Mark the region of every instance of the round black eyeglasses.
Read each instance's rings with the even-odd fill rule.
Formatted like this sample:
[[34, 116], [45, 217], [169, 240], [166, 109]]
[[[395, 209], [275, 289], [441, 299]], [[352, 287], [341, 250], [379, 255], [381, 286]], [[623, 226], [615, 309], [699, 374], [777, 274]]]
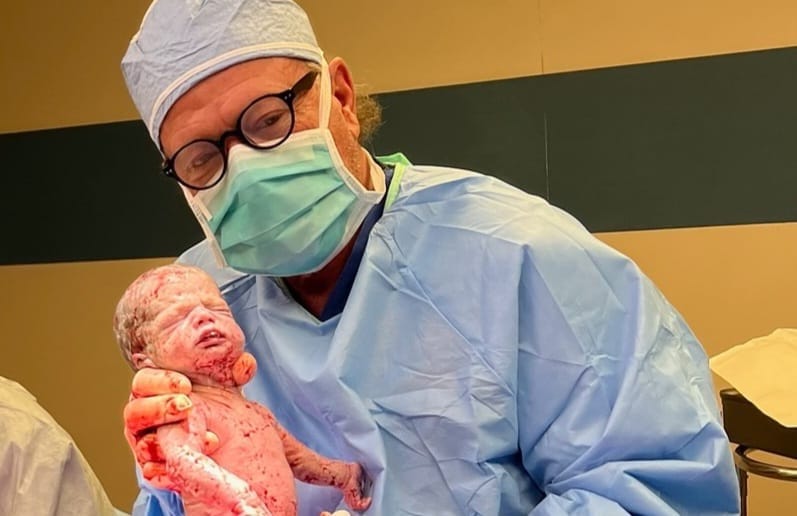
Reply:
[[239, 115], [235, 129], [222, 134], [218, 140], [200, 139], [189, 142], [176, 151], [172, 157], [164, 161], [162, 169], [165, 175], [194, 190], [202, 190], [211, 188], [220, 182], [227, 170], [227, 153], [224, 148], [226, 139], [231, 136], [237, 137], [241, 142], [258, 149], [271, 149], [283, 143], [292, 133], [295, 123], [294, 100], [310, 89], [318, 75], [318, 71], [309, 71], [292, 88], [280, 93], [264, 95], [252, 101]]

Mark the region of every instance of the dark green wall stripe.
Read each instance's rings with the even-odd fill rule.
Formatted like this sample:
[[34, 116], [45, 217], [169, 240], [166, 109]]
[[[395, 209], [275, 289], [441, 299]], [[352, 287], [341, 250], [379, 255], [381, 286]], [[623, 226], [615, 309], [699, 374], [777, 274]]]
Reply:
[[557, 75], [545, 77], [550, 187], [551, 201], [570, 210], [595, 231], [605, 231], [791, 221], [797, 220], [797, 101], [797, 48], [792, 48]]
[[575, 214], [592, 232], [786, 221], [797, 221], [797, 66], [797, 48], [783, 49], [539, 76], [503, 81], [402, 92], [380, 96], [387, 120], [374, 144], [377, 152], [401, 147], [415, 163], [444, 164], [474, 169], [503, 178], [527, 191], [544, 195], [552, 202]]
[[[579, 217], [591, 231], [606, 231], [790, 221], [797, 220], [797, 113], [796, 48], [790, 48], [382, 94], [386, 122], [372, 145], [376, 153], [405, 152], [414, 163], [459, 166], [498, 176], [530, 192], [540, 194]], [[0, 249], [1, 264], [173, 256], [202, 237], [175, 186], [158, 174], [158, 157], [140, 121], [92, 126], [0, 135], [0, 151], [5, 159], [6, 201], [0, 210], [6, 222], [6, 242]]]
[[5, 161], [4, 174], [6, 195], [0, 209], [5, 226], [5, 240], [0, 249], [0, 264], [12, 264], [173, 256], [202, 237], [178, 189], [159, 173], [159, 156], [140, 121], [106, 124], [12, 134], [0, 135], [0, 153]]
[[383, 112], [384, 122], [373, 141], [372, 150], [377, 154], [402, 150], [414, 164], [444, 165], [465, 168], [500, 177], [527, 191], [543, 196], [547, 196], [547, 188], [544, 104], [544, 83], [534, 78], [516, 79], [400, 92], [378, 96]]

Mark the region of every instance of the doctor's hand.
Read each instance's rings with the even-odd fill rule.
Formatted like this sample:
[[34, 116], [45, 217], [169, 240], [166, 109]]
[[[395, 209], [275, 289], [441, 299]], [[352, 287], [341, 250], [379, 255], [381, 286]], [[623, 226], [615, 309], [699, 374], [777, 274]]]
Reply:
[[185, 420], [192, 404], [188, 396], [192, 388], [190, 380], [184, 375], [171, 371], [149, 368], [144, 368], [137, 371], [133, 379], [130, 398], [124, 409], [124, 435], [141, 469], [143, 477], [157, 488], [168, 489], [172, 487], [166, 475], [165, 460], [157, 440], [156, 429], [160, 426]]
[[[124, 435], [141, 469], [142, 476], [156, 488], [169, 489], [173, 487], [166, 474], [165, 459], [157, 440], [156, 429], [160, 426], [180, 422], [186, 419], [192, 404], [188, 395], [192, 389], [190, 380], [182, 374], [172, 371], [150, 368], [143, 368], [136, 373], [133, 379], [130, 398], [124, 409]], [[233, 366], [233, 380], [238, 385], [243, 385], [251, 379], [256, 368], [254, 357], [248, 353], [244, 353]], [[207, 432], [204, 440], [202, 452], [206, 455], [212, 454], [219, 446], [218, 438], [213, 432]]]

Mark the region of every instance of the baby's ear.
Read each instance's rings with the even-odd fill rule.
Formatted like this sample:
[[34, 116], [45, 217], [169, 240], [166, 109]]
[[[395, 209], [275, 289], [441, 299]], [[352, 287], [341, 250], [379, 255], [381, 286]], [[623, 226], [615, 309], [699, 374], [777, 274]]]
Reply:
[[144, 353], [133, 353], [131, 357], [134, 366], [137, 371], [143, 368], [157, 368], [153, 361]]

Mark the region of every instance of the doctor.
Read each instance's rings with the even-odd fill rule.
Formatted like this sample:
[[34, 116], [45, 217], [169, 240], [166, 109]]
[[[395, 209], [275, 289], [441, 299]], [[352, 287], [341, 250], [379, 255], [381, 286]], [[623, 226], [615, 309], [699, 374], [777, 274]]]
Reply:
[[[680, 315], [630, 260], [597, 241], [569, 214], [493, 178], [467, 171], [411, 164], [402, 154], [373, 158], [360, 144], [362, 130], [352, 76], [343, 59], [325, 60], [304, 12], [291, 0], [155, 0], [121, 63], [129, 91], [154, 141], [165, 158], [164, 172], [176, 181], [208, 238], [180, 258], [209, 271], [220, 285], [260, 367], [245, 389], [246, 396], [268, 406], [291, 433], [321, 454], [362, 463], [373, 481], [371, 515], [714, 515], [739, 513], [737, 485], [727, 440], [720, 423], [704, 351]], [[133, 399], [125, 409], [127, 432], [145, 478], [134, 514], [181, 514], [181, 500], [164, 488], [152, 427], [183, 419], [190, 406], [185, 395], [191, 384], [164, 371], [143, 370], [134, 382]], [[343, 506], [336, 490], [300, 485], [299, 504], [302, 516]], [[137, 385], [154, 383], [163, 387], [143, 392]]]

